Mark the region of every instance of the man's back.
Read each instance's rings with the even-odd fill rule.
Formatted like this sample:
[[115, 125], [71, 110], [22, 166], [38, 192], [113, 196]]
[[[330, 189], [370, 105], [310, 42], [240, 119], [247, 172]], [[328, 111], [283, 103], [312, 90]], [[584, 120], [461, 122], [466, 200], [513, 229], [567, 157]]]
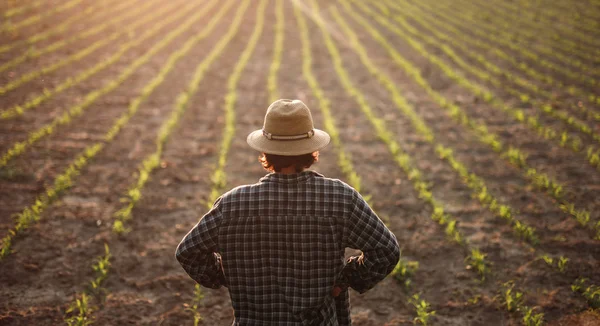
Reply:
[[[397, 243], [393, 235], [374, 214], [355, 190], [339, 180], [327, 179], [311, 170], [295, 174], [272, 173], [261, 179], [257, 184], [238, 187], [220, 197], [211, 211], [203, 219], [208, 228], [197, 228], [200, 232], [195, 235], [187, 234], [189, 246], [197, 246], [198, 242], [207, 239], [214, 245], [213, 251], [221, 255], [223, 275], [216, 275], [222, 281], [212, 280], [201, 284], [212, 287], [223, 285], [228, 286], [235, 312], [235, 325], [349, 325], [349, 308], [347, 291], [337, 298], [331, 294], [333, 286], [343, 278], [353, 278], [344, 282], [362, 292], [373, 286], [391, 271], [398, 259]], [[344, 250], [348, 246], [366, 251], [365, 259], [360, 265], [348, 269], [344, 276]], [[185, 269], [186, 238], [176, 253]]]

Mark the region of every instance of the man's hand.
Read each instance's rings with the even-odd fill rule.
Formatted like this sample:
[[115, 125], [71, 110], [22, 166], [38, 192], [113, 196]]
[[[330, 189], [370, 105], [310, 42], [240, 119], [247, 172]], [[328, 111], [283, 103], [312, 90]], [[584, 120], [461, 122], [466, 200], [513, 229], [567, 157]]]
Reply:
[[338, 297], [339, 295], [343, 290], [341, 287], [335, 286], [334, 286], [332, 290], [332, 296], [334, 297]]

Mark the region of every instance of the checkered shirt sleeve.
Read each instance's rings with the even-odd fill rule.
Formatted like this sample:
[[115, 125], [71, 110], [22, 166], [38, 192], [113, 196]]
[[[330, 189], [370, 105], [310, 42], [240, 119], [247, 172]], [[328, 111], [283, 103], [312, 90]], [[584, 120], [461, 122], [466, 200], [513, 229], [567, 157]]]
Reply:
[[210, 288], [217, 289], [226, 284], [221, 262], [221, 258], [217, 252], [218, 228], [222, 221], [221, 206], [221, 197], [215, 203], [210, 211], [203, 216], [199, 223], [194, 226], [188, 234], [183, 239], [177, 248], [176, 253], [176, 258], [190, 277], [203, 286]]

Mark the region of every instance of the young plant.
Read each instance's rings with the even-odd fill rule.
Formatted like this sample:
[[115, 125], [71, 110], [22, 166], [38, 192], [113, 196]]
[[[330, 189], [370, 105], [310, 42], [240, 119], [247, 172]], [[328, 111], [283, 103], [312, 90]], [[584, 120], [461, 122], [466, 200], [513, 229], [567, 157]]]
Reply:
[[391, 273], [394, 278], [399, 282], [404, 285], [405, 288], [409, 288], [412, 282], [411, 278], [414, 276], [419, 267], [419, 263], [416, 261], [409, 261], [401, 258], [398, 263], [394, 269]]
[[415, 294], [409, 299], [409, 303], [415, 308], [417, 315], [418, 316], [414, 318], [414, 322], [424, 325], [428, 325], [430, 319], [437, 313], [431, 309], [431, 305], [423, 299], [420, 298], [419, 294]]
[[482, 253], [479, 249], [472, 248], [470, 255], [466, 259], [469, 265], [480, 275], [482, 281], [485, 280], [486, 275], [489, 273], [489, 268], [486, 263], [486, 254]]
[[542, 313], [534, 314], [533, 312], [535, 308], [525, 307], [523, 307], [524, 313], [524, 315], [522, 319], [524, 325], [527, 326], [539, 326], [543, 325], [544, 321], [544, 314]]
[[523, 293], [514, 290], [515, 284], [511, 281], [503, 284], [503, 288], [501, 292], [501, 296], [503, 301], [503, 305], [505, 306], [507, 311], [514, 312], [518, 310], [521, 306], [523, 302]]
[[105, 254], [97, 259], [97, 261], [92, 267], [95, 273], [95, 279], [91, 281], [90, 285], [91, 293], [97, 296], [102, 296], [104, 291], [102, 285], [108, 275], [109, 269], [111, 265], [110, 261], [111, 255], [108, 244], [104, 245], [105, 250]]
[[600, 308], [600, 287], [595, 285], [585, 286], [588, 280], [585, 278], [578, 278], [572, 286], [571, 284], [571, 288], [573, 292], [578, 292], [584, 296], [587, 301], [589, 306], [593, 309]]
[[204, 297], [204, 295], [201, 290], [201, 288], [199, 284], [195, 284], [194, 296], [192, 300], [192, 304], [186, 308], [186, 310], [192, 313], [194, 322], [193, 324], [194, 326], [198, 326], [200, 321], [202, 320], [201, 314], [200, 314], [198, 310], [201, 304]]
[[558, 260], [557, 262], [557, 266], [560, 272], [563, 273], [565, 272], [567, 267], [567, 261], [568, 263], [569, 259], [563, 256], [561, 256]]
[[65, 317], [64, 321], [66, 322], [68, 326], [84, 326], [91, 325], [93, 322], [90, 316], [92, 312], [92, 308], [90, 306], [89, 308], [88, 299], [89, 298], [85, 293], [81, 295], [81, 298], [77, 298], [75, 302], [70, 305], [66, 312], [69, 317]]

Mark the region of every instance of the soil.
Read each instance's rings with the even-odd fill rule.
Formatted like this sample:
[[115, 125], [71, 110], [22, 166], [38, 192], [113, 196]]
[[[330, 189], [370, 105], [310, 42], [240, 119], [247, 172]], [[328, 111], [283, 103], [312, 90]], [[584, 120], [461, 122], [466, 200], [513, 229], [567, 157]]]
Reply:
[[[342, 145], [341, 149], [329, 145], [312, 168], [328, 177], [348, 181], [337, 162], [339, 149], [349, 154], [362, 183], [361, 193], [371, 196], [372, 207], [394, 233], [402, 249], [402, 259], [419, 263], [408, 287], [390, 276], [364, 295], [351, 291], [353, 325], [410, 325], [417, 316], [410, 297], [417, 293], [435, 309], [430, 325], [521, 325], [522, 313], [507, 311], [502, 298], [503, 284], [513, 282], [527, 306], [535, 308], [549, 325], [600, 325], [600, 317], [571, 286], [581, 276], [591, 284], [600, 285], [600, 242], [563, 210], [554, 198], [532, 186], [521, 170], [480, 142], [471, 130], [453, 120], [388, 54], [386, 50], [335, 1], [319, 1], [320, 9], [354, 87], [358, 89], [427, 182], [434, 197], [458, 223], [458, 227], [470, 244], [485, 253], [490, 270], [483, 281], [465, 262], [466, 250], [448, 239], [442, 226], [432, 220], [432, 207], [422, 199], [354, 98], [344, 90], [318, 24], [306, 16], [310, 35], [313, 73], [329, 102]], [[238, 5], [228, 11], [215, 29], [177, 62], [164, 81], [151, 93], [125, 127], [74, 177], [72, 185], [14, 240], [11, 254], [0, 260], [0, 325], [64, 325], [68, 307], [86, 291], [95, 276], [92, 266], [103, 253], [105, 242], [111, 249], [110, 269], [101, 289], [90, 298], [91, 318], [95, 325], [193, 325], [190, 309], [195, 286], [176, 261], [173, 253], [180, 240], [208, 209], [213, 176], [225, 128], [225, 102], [229, 79], [255, 27], [258, 2], [253, 1], [243, 16], [242, 27], [208, 69], [189, 105], [166, 142], [159, 167], [152, 172], [126, 226], [131, 230], [121, 236], [112, 231], [115, 213], [125, 205], [122, 199], [137, 181], [141, 162], [155, 151], [158, 131], [176, 106], [178, 96], [185, 92], [196, 68], [226, 34]], [[99, 98], [82, 114], [35, 143], [0, 169], [0, 238], [14, 228], [16, 215], [35, 202], [85, 147], [104, 140], [103, 136], [173, 54], [191, 37], [200, 33], [225, 2], [218, 1], [205, 17], [171, 42], [113, 91]], [[463, 109], [472, 119], [486, 124], [507, 147], [519, 148], [528, 154], [527, 164], [563, 183], [566, 197], [578, 208], [590, 211], [591, 224], [600, 221], [600, 172], [586, 161], [585, 153], [577, 153], [541, 136], [460, 86], [404, 40], [370, 18], [366, 18], [399, 53], [415, 65], [433, 89]], [[255, 182], [266, 173], [245, 141], [247, 134], [261, 127], [270, 95], [267, 87], [276, 31], [276, 0], [270, 0], [261, 37], [235, 88], [237, 96], [234, 136], [225, 166], [226, 186], [220, 191]], [[80, 102], [89, 92], [102, 88], [183, 21], [179, 19], [128, 52], [113, 65], [14, 119], [0, 120], [0, 152], [4, 155], [11, 147]], [[302, 75], [302, 43], [292, 1], [283, 1], [285, 21], [283, 56], [277, 76], [277, 90], [280, 98], [297, 98], [309, 105], [317, 128], [325, 128], [320, 103]], [[153, 26], [155, 21], [146, 23], [89, 55], [0, 96], [2, 109], [17, 105], [104, 60], [126, 42]], [[512, 207], [518, 219], [535, 228], [541, 242], [533, 248], [514, 234], [513, 229], [479, 202], [467, 184], [435, 150], [438, 144], [452, 149], [456, 159], [485, 181], [488, 190], [502, 203]], [[397, 109], [389, 92], [365, 67], [329, 11], [335, 5], [379, 69], [387, 75], [436, 137], [432, 144], [418, 134], [408, 118]], [[144, 14], [167, 6], [159, 1], [143, 13], [101, 33], [66, 45], [37, 59], [30, 59], [0, 74], [0, 85], [59, 61], [139, 19]], [[198, 309], [202, 325], [230, 325], [234, 317], [227, 289], [202, 289], [204, 297]], [[42, 17], [41, 21], [16, 32], [0, 31], [0, 45], [23, 40], [95, 4], [93, 0], [84, 0], [73, 9]], [[505, 92], [464, 72], [436, 46], [425, 48], [473, 82], [483, 85], [509, 106], [519, 107], [519, 101]], [[101, 11], [34, 45], [40, 48], [102, 23]], [[584, 146], [597, 146], [594, 140], [543, 114], [534, 106], [522, 108], [548, 126], [580, 137]], [[566, 269], [560, 273], [538, 258], [541, 252], [569, 258]], [[537, 85], [560, 95], [566, 110], [581, 100], [563, 90]], [[28, 50], [22, 44], [0, 55], [0, 65]], [[533, 62], [526, 61], [533, 68], [564, 82], [580, 85]], [[492, 55], [488, 60], [526, 80], [527, 76]], [[46, 5], [25, 10], [14, 22], [49, 9]], [[178, 0], [158, 20], [172, 14], [191, 2]], [[28, 0], [1, 4], [0, 11], [34, 2]], [[454, 50], [471, 65], [486, 69], [459, 50]], [[197, 0], [189, 15], [211, 2]], [[426, 35], [428, 30], [409, 19], [410, 24]], [[428, 0], [427, 7], [451, 10]], [[600, 112], [600, 107], [586, 102], [590, 111]], [[132, 9], [145, 1], [129, 0]], [[477, 38], [463, 26], [466, 36]]]

